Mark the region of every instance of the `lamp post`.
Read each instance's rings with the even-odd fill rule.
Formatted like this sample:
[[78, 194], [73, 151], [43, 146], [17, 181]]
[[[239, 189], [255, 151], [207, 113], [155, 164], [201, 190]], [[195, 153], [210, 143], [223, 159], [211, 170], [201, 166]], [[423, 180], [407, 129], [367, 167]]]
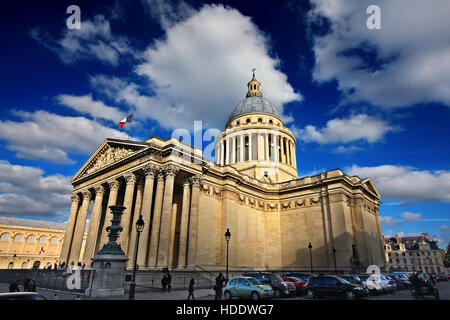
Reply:
[[332, 251], [333, 251], [334, 262], [335, 272], [336, 276], [338, 274], [337, 271], [336, 256], [336, 249], [333, 245]]
[[227, 244], [226, 257], [226, 281], [228, 284], [228, 253], [229, 243], [231, 236], [231, 234], [228, 227], [227, 230], [225, 234], [225, 239]]
[[312, 246], [311, 242], [309, 242], [308, 249], [309, 249], [310, 257], [310, 266], [311, 274], [313, 273], [313, 269], [312, 256]]
[[142, 215], [140, 215], [139, 218], [136, 223], [137, 236], [136, 240], [134, 256], [133, 274], [131, 284], [130, 282], [129, 300], [134, 300], [135, 298], [135, 288], [136, 284], [135, 283], [135, 279], [137, 267], [137, 259], [138, 249], [140, 234], [143, 230], [145, 224], [142, 218]]

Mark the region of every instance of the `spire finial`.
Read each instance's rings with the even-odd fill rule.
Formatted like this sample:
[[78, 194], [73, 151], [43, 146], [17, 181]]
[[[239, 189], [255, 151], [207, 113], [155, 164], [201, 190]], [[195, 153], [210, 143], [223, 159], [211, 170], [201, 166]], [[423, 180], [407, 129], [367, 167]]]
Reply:
[[254, 67], [251, 71], [253, 72], [253, 77], [247, 85], [248, 87], [248, 91], [246, 97], [255, 96], [262, 96], [262, 94], [260, 91], [260, 84], [258, 80], [256, 80], [255, 75], [255, 69]]
[[252, 70], [253, 74], [253, 76], [252, 80], [255, 80], [255, 70], [257, 69], [253, 68]]

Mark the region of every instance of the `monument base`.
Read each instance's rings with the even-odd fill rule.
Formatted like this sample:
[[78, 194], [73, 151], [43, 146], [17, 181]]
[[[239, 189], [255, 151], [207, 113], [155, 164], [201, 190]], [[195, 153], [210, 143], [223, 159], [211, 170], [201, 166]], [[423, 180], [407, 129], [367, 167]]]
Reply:
[[103, 254], [98, 254], [92, 258], [93, 264], [91, 275], [90, 284], [88, 288], [85, 292], [85, 296], [94, 297], [124, 296], [124, 276], [126, 263], [128, 259], [125, 255]]

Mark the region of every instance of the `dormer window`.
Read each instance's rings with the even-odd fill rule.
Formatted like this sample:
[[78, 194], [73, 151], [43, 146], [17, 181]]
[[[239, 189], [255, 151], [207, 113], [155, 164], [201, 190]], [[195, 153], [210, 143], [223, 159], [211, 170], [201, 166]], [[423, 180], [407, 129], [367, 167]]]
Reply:
[[262, 121], [262, 118], [258, 118], [258, 122], [261, 123], [262, 123], [263, 119]]
[[250, 121], [250, 118], [247, 118], [246, 121], [246, 123], [250, 123], [251, 119]]

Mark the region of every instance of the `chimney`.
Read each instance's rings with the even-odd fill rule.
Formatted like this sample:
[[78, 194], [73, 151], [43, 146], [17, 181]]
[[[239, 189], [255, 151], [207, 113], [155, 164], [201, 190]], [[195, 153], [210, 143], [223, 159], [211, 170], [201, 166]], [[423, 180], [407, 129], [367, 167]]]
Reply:
[[396, 243], [399, 244], [400, 242], [398, 235], [396, 233], [395, 237], [396, 239]]
[[423, 236], [428, 239], [429, 239], [429, 237], [428, 233], [422, 233], [422, 237]]

